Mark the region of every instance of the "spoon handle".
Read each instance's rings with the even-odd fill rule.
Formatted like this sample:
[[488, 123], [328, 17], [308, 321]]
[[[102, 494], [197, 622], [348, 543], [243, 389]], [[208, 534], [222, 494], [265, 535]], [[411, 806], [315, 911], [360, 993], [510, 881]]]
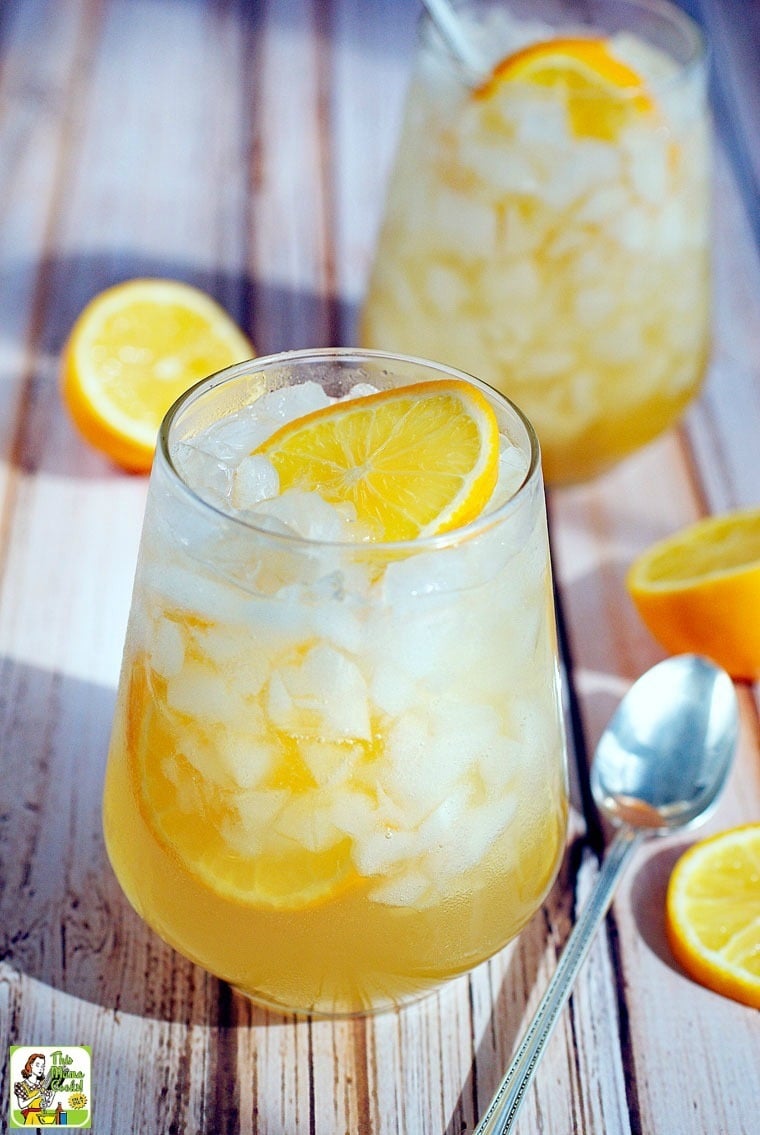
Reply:
[[610, 847], [591, 894], [568, 939], [560, 961], [509, 1068], [474, 1135], [507, 1135], [511, 1132], [531, 1078], [541, 1059], [546, 1044], [552, 1033], [559, 1014], [567, 1000], [579, 970], [588, 953], [595, 934], [609, 907], [618, 881], [634, 849], [646, 834], [642, 831], [626, 827], [619, 830]]
[[454, 56], [465, 68], [474, 82], [484, 81], [490, 69], [470, 39], [462, 22], [462, 18], [450, 0], [422, 0], [430, 16], [447, 46]]

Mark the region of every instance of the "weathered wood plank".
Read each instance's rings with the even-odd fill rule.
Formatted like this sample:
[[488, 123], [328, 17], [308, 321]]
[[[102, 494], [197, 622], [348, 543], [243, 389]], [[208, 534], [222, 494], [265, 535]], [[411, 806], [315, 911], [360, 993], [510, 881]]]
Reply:
[[[755, 502], [760, 498], [759, 462], [748, 459], [746, 421], [756, 421], [757, 392], [751, 379], [756, 365], [755, 342], [760, 326], [757, 252], [747, 237], [746, 218], [732, 177], [721, 157], [718, 169], [722, 205], [716, 247], [716, 342], [713, 362], [699, 403], [689, 411], [685, 424], [591, 485], [554, 494], [551, 511], [554, 554], [574, 662], [574, 683], [580, 702], [590, 752], [627, 682], [663, 655], [641, 624], [624, 590], [624, 575], [633, 557], [649, 543], [708, 512]], [[688, 1134], [695, 1129], [749, 1132], [755, 1122], [745, 1110], [738, 1084], [750, 1082], [760, 1054], [755, 1012], [716, 996], [687, 979], [673, 960], [664, 938], [664, 894], [667, 877], [678, 853], [695, 837], [679, 836], [660, 842], [638, 862], [615, 903], [612, 920], [619, 957], [617, 968], [627, 991], [624, 1001], [628, 1039], [627, 1091], [634, 1129]], [[760, 766], [755, 748], [758, 734], [757, 708], [748, 690], [742, 694], [742, 743], [733, 774], [705, 833], [755, 819], [760, 813]], [[719, 1089], [718, 1049], [738, 1043], [731, 1062], [738, 1070], [731, 1090]], [[651, 1041], [659, 1032], [668, 1037], [667, 1050]], [[667, 1059], [666, 1051], [689, 1053], [688, 1060]], [[693, 1068], [703, 1069], [697, 1083]]]
[[355, 345], [357, 312], [364, 294], [374, 246], [384, 207], [386, 186], [400, 128], [411, 56], [416, 44], [416, 9], [404, 0], [389, 0], [381, 5], [368, 4], [358, 5], [352, 0], [334, 0], [329, 7], [331, 90], [329, 105], [329, 154], [331, 162], [331, 182], [329, 189], [333, 203], [333, 223], [332, 236], [338, 304], [338, 345]]
[[746, 212], [724, 152], [719, 148], [717, 158], [714, 221], [714, 345], [710, 372], [702, 396], [686, 416], [686, 424], [710, 510], [715, 512], [733, 508], [755, 506], [760, 499], [760, 463], [755, 430], [750, 425], [760, 423], [760, 258]]

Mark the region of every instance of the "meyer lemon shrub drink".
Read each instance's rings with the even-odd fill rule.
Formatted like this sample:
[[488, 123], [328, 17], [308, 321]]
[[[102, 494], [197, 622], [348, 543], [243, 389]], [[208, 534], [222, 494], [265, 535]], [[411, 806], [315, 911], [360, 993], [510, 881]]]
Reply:
[[475, 373], [511, 396], [531, 418], [541, 442], [545, 478], [552, 484], [579, 480], [594, 475], [670, 426], [699, 388], [708, 355], [709, 293], [708, 230], [709, 136], [703, 42], [695, 25], [680, 10], [655, 0], [595, 0], [583, 5], [545, 0], [468, 1], [458, 7], [462, 30], [483, 65], [477, 77], [464, 73], [425, 21], [360, 330], [363, 345], [423, 354]]
[[105, 787], [104, 820], [108, 852], [123, 889], [140, 915], [173, 947], [259, 1002], [286, 1011], [344, 1015], [403, 1004], [486, 959], [517, 934], [542, 902], [556, 874], [566, 832], [567, 786], [543, 489], [535, 435], [521, 413], [490, 388], [444, 367], [377, 352], [323, 351], [286, 354], [237, 365], [191, 389], [166, 416], [152, 473]]

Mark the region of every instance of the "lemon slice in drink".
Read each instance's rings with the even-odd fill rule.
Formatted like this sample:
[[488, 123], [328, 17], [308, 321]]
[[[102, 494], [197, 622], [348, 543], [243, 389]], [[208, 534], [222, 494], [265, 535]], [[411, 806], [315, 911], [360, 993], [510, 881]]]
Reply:
[[[163, 849], [209, 890], [225, 899], [247, 906], [284, 912], [304, 909], [325, 903], [362, 883], [350, 859], [351, 845], [348, 837], [325, 849], [313, 851], [293, 840], [274, 842], [257, 853], [244, 854], [223, 834], [240, 823], [240, 793], [224, 792], [200, 775], [181, 750], [191, 742], [187, 732], [165, 710], [161, 679], [151, 676], [143, 662], [135, 661], [130, 678], [127, 713], [127, 746], [131, 779], [142, 817]], [[287, 754], [280, 779], [288, 780]], [[299, 790], [297, 768], [291, 779]]]
[[679, 859], [671, 875], [666, 900], [666, 926], [668, 938], [675, 957], [694, 979], [717, 992], [760, 1010], [760, 824], [755, 823], [728, 830], [696, 843]]
[[760, 679], [760, 508], [731, 512], [706, 518], [682, 529], [645, 550], [633, 563], [627, 575], [627, 588], [642, 619], [656, 639], [671, 653], [690, 652], [703, 654], [711, 658], [737, 679]]
[[572, 131], [575, 137], [614, 141], [630, 115], [650, 112], [654, 105], [639, 74], [627, 64], [615, 56], [608, 41], [602, 38], [559, 38], [553, 40], [534, 43], [512, 54], [499, 63], [489, 79], [477, 92], [480, 98], [490, 98], [504, 83], [521, 82], [555, 90], [566, 99]]
[[359, 519], [367, 523], [376, 541], [406, 540], [441, 533], [470, 522], [482, 512], [495, 487], [498, 473], [499, 435], [497, 418], [485, 396], [475, 387], [460, 379], [419, 383], [333, 404], [281, 427], [256, 452], [266, 455], [278, 471], [281, 491], [294, 488], [317, 492], [330, 503], [353, 502]]
[[179, 281], [150, 278], [132, 280], [105, 290], [85, 307], [71, 331], [62, 358], [62, 396], [77, 429], [91, 445], [128, 470], [139, 472], [150, 470], [157, 434], [163, 416], [178, 396], [200, 379], [254, 355], [253, 345], [226, 312], [205, 292]]

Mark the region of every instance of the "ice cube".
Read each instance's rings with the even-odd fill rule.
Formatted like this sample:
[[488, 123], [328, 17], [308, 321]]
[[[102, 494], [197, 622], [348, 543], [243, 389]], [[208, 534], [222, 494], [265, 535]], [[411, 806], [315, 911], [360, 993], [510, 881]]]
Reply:
[[573, 299], [575, 314], [580, 323], [587, 328], [594, 328], [602, 324], [614, 311], [616, 303], [615, 294], [607, 287], [590, 284], [577, 290]]
[[197, 730], [193, 731], [192, 740], [183, 746], [183, 755], [197, 771], [203, 780], [217, 785], [227, 791], [248, 790], [259, 784], [271, 770], [278, 756], [277, 748], [263, 737], [264, 726], [263, 716], [259, 710], [255, 715], [250, 713], [245, 724], [251, 729], [244, 732], [239, 728], [228, 728], [219, 724], [210, 734], [204, 734]]
[[500, 795], [519, 777], [529, 755], [529, 751], [525, 743], [520, 743], [503, 734], [490, 745], [482, 749], [477, 761], [477, 770], [485, 790], [491, 795]]
[[[426, 701], [437, 691], [449, 693], [456, 683], [468, 677], [460, 661], [461, 652], [469, 649], [468, 662], [478, 658], [480, 650], [479, 640], [482, 632], [475, 628], [489, 626], [486, 615], [474, 606], [477, 596], [461, 594], [454, 596], [445, 592], [440, 596], [414, 596], [382, 613], [368, 623], [366, 634], [367, 643], [371, 646], [370, 675], [378, 674], [378, 697], [384, 688], [385, 696], [400, 703], [404, 700], [403, 692], [394, 688], [397, 682], [406, 682], [425, 691]], [[388, 670], [388, 665], [394, 665], [398, 672], [396, 680]], [[460, 558], [465, 556], [464, 549], [459, 549]]]
[[329, 811], [330, 819], [340, 831], [354, 839], [356, 847], [363, 845], [369, 839], [378, 833], [385, 833], [387, 825], [380, 813], [376, 799], [366, 791], [342, 789], [334, 794]]
[[466, 785], [460, 784], [449, 791], [446, 796], [426, 818], [415, 833], [415, 848], [418, 853], [428, 853], [432, 851], [443, 851], [447, 857], [457, 861], [462, 835], [461, 829], [465, 824], [464, 816], [467, 812], [466, 823], [469, 823], [468, 798], [471, 792]]
[[250, 698], [259, 693], [268, 675], [268, 660], [260, 642], [254, 641], [248, 629], [237, 624], [216, 624], [210, 627], [202, 626], [193, 629], [193, 643], [194, 651], [213, 664], [241, 697]]
[[[614, 322], [598, 330], [593, 340], [592, 347], [594, 356], [608, 365], [623, 365], [632, 363], [645, 356], [645, 348], [643, 335], [644, 329], [637, 314], [621, 314]], [[643, 383], [638, 389], [643, 389]]]
[[377, 886], [373, 887], [369, 894], [370, 900], [383, 905], [402, 907], [407, 907], [424, 905], [422, 901], [426, 893], [430, 890], [431, 884], [430, 879], [422, 871], [408, 870], [399, 875], [391, 876], [382, 880]]
[[230, 693], [222, 678], [214, 668], [199, 661], [189, 660], [180, 672], [172, 676], [167, 683], [166, 699], [170, 709], [194, 719], [206, 722], [222, 722], [230, 713]]
[[[520, 308], [530, 308], [539, 301], [544, 284], [537, 266], [528, 260], [509, 259], [498, 270], [498, 280], [488, 282], [495, 283], [506, 307], [515, 304]], [[530, 324], [530, 318], [526, 321]]]
[[221, 455], [210, 447], [206, 438], [199, 442], [179, 442], [173, 452], [173, 458], [176, 469], [184, 481], [205, 499], [218, 506], [223, 506], [228, 502], [232, 484], [232, 471]]
[[318, 637], [350, 654], [365, 649], [367, 636], [366, 609], [356, 600], [367, 596], [371, 588], [371, 579], [368, 565], [353, 565], [347, 564], [339, 570], [330, 571], [316, 579], [309, 589], [310, 595], [314, 602], [303, 608], [304, 625]]
[[249, 789], [260, 783], [270, 772], [279, 755], [277, 747], [265, 738], [266, 724], [262, 712], [256, 707], [249, 707], [244, 722], [235, 723], [245, 726], [245, 732], [238, 728], [227, 728], [217, 741], [220, 763], [225, 769], [238, 788]]
[[174, 622], [164, 617], [160, 617], [150, 643], [150, 664], [157, 673], [166, 678], [172, 677], [181, 670], [185, 655], [185, 637], [180, 627]]
[[317, 382], [308, 382], [281, 388], [265, 394], [235, 413], [228, 415], [206, 432], [204, 444], [210, 451], [216, 453], [219, 459], [229, 465], [236, 464], [255, 450], [273, 433], [287, 423], [329, 404], [331, 400]]
[[[517, 143], [514, 152], [523, 152], [534, 159], [551, 155], [554, 147], [560, 147], [569, 142], [565, 101], [557, 96], [557, 90], [526, 87], [504, 87], [503, 93], [510, 101], [504, 105], [505, 117], [515, 127]], [[544, 175], [541, 180], [545, 189], [563, 178], [548, 178]]]
[[363, 746], [355, 744], [337, 743], [315, 740], [302, 740], [299, 746], [299, 753], [318, 786], [333, 788], [345, 784], [352, 777], [356, 764], [362, 760], [365, 751]]
[[346, 521], [345, 514], [327, 502], [317, 492], [307, 492], [300, 489], [289, 489], [273, 499], [258, 503], [252, 515], [257, 519], [263, 517], [274, 520], [285, 526], [288, 531], [305, 539], [324, 542], [338, 542], [345, 538]]
[[271, 461], [263, 455], [246, 456], [238, 465], [233, 474], [231, 490], [231, 502], [236, 509], [241, 510], [253, 509], [255, 505], [264, 500], [277, 496], [279, 489], [279, 476]]
[[233, 587], [213, 581], [195, 565], [182, 566], [174, 559], [163, 558], [159, 559], [144, 558], [141, 567], [141, 580], [145, 589], [148, 603], [152, 599], [160, 612], [167, 608], [186, 612], [188, 619], [196, 622], [234, 622], [239, 615], [239, 596]]
[[427, 271], [425, 293], [438, 312], [445, 316], [452, 316], [463, 306], [470, 294], [470, 290], [466, 280], [461, 273], [446, 265], [433, 262]]
[[398, 718], [389, 729], [386, 744], [386, 755], [391, 767], [383, 778], [383, 786], [403, 816], [407, 826], [416, 827], [445, 800], [457, 778], [450, 770], [438, 768], [430, 721], [422, 712], [412, 711]]
[[287, 802], [290, 795], [286, 790], [276, 789], [257, 789], [252, 791], [239, 793], [234, 799], [234, 811], [225, 814], [220, 824], [220, 833], [231, 849], [246, 857], [253, 856], [264, 850], [279, 850], [283, 842], [282, 837], [276, 838], [272, 835], [271, 826], [275, 818]]
[[[235, 465], [244, 457], [250, 454], [258, 442], [254, 424], [253, 402], [224, 417], [209, 427], [205, 435], [205, 444], [210, 451], [216, 453], [220, 461], [231, 467]], [[258, 400], [255, 405], [260, 405]]]
[[[600, 185], [592, 190], [575, 212], [575, 218], [579, 226], [590, 225], [607, 226], [613, 233], [616, 229], [618, 221], [631, 206], [631, 196], [624, 185]], [[585, 244], [589, 238], [582, 227], [578, 229], [568, 229], [567, 233], [576, 234]], [[567, 239], [566, 233], [561, 233], [552, 244], [552, 251], [561, 252], [560, 240]]]
[[[540, 192], [540, 172], [525, 149], [507, 145], [500, 141], [482, 135], [467, 140], [461, 150], [461, 160], [470, 177], [475, 176], [486, 184], [488, 194], [501, 196], [510, 195], [530, 197]], [[478, 244], [479, 253], [486, 258], [490, 252], [483, 240], [486, 234], [485, 227], [481, 219], [481, 239]], [[492, 228], [492, 239], [496, 239], [497, 210], [495, 205], [489, 210]], [[490, 251], [495, 247], [492, 243]]]
[[[507, 199], [503, 206], [503, 222], [505, 234], [505, 252], [511, 258], [519, 258], [535, 251], [546, 239], [545, 225], [535, 220], [532, 216], [526, 214], [520, 202]], [[540, 211], [535, 208], [534, 212], [540, 217]]]
[[425, 865], [433, 877], [441, 881], [463, 873], [479, 865], [495, 841], [505, 830], [516, 815], [517, 803], [516, 796], [489, 801], [477, 808], [460, 811], [455, 820], [448, 822], [456, 825], [457, 840], [440, 840], [433, 849], [433, 853], [426, 859]]
[[[478, 588], [498, 581], [505, 562], [514, 552], [514, 541], [509, 547], [502, 530], [496, 528], [490, 540], [487, 530], [443, 549], [409, 556], [404, 560], [389, 565], [382, 585], [384, 597], [394, 611], [395, 631], [400, 637], [405, 665], [415, 676], [426, 672], [434, 659], [433, 650], [438, 649], [456, 654], [456, 639], [472, 633], [473, 620], [468, 605], [479, 600]], [[497, 554], [496, 562], [490, 558]]]
[[453, 252], [467, 261], [480, 256], [486, 257], [492, 253], [496, 238], [496, 220], [494, 211], [469, 194], [457, 192], [440, 187], [428, 206], [432, 223], [436, 230], [442, 251], [449, 253]]
[[310, 381], [277, 389], [261, 397], [254, 404], [255, 419], [252, 423], [252, 443], [249, 452], [254, 450], [275, 431], [284, 425], [326, 406], [332, 401], [319, 383]]
[[501, 747], [503, 738], [500, 717], [493, 706], [485, 704], [458, 704], [452, 700], [436, 708], [434, 720], [434, 737], [431, 745], [430, 758], [442, 779], [452, 784], [472, 770], [484, 754]]
[[273, 674], [269, 684], [267, 703], [269, 715], [276, 726], [301, 736], [325, 739], [370, 739], [371, 731], [366, 684], [358, 667], [349, 657], [321, 643], [309, 651], [301, 663], [282, 667]]
[[294, 602], [284, 601], [278, 596], [270, 600], [259, 595], [240, 605], [239, 614], [240, 623], [268, 671], [269, 667], [286, 656], [300, 656], [309, 646], [310, 632], [304, 621], [304, 607]]
[[655, 242], [657, 237], [656, 220], [646, 207], [630, 207], [624, 216], [620, 218], [616, 226], [616, 235], [623, 247], [631, 251], [640, 252], [656, 248]]
[[649, 143], [639, 157], [638, 161], [630, 161], [628, 169], [634, 191], [647, 203], [654, 205], [662, 204], [668, 196], [671, 180], [670, 167], [672, 160], [672, 142], [667, 135], [663, 138], [650, 137]]
[[622, 162], [618, 150], [614, 147], [592, 139], [587, 139], [582, 142], [576, 142], [562, 167], [562, 177], [556, 177], [556, 163], [548, 158], [540, 197], [556, 209], [566, 209], [581, 203], [600, 186], [604, 186], [620, 178]]
[[[698, 235], [699, 226], [692, 223], [689, 213], [689, 206], [686, 200], [674, 198], [665, 203], [660, 211], [656, 226], [657, 234], [657, 247], [661, 255], [670, 255], [679, 254], [695, 240], [703, 239], [702, 235]], [[686, 320], [694, 325], [699, 322], [695, 320]]]
[[517, 446], [512, 444], [506, 439], [502, 437], [500, 445], [499, 465], [497, 485], [490, 507], [494, 507], [514, 495], [523, 483], [528, 470], [528, 456]]
[[[200, 778], [187, 775], [186, 768], [178, 766], [174, 753], [154, 754], [162, 773], [174, 786], [174, 796], [173, 803], [179, 811], [195, 817], [204, 815], [208, 804], [208, 787]], [[195, 740], [189, 734], [184, 737], [177, 731], [176, 737], [180, 747], [188, 749], [192, 748]]]
[[389, 826], [385, 826], [356, 841], [353, 854], [356, 865], [361, 874], [367, 876], [382, 875], [408, 859], [415, 856], [417, 852], [417, 839], [415, 833], [397, 830]]
[[352, 400], [357, 398], [371, 395], [377, 393], [379, 388], [368, 383], [356, 383], [348, 392], [343, 400]]
[[537, 383], [544, 381], [554, 381], [558, 377], [563, 378], [566, 373], [572, 373], [577, 362], [576, 352], [570, 347], [558, 345], [553, 347], [548, 346], [542, 350], [538, 349], [533, 350], [525, 361], [524, 373]]
[[300, 796], [292, 797], [282, 810], [273, 824], [273, 830], [290, 842], [294, 842], [310, 852], [320, 852], [334, 846], [346, 836], [335, 826], [325, 805], [324, 794], [316, 790], [311, 790]]
[[374, 669], [370, 682], [370, 697], [375, 706], [383, 712], [395, 717], [413, 708], [421, 697], [416, 683], [396, 658], [386, 659], [381, 658]]

